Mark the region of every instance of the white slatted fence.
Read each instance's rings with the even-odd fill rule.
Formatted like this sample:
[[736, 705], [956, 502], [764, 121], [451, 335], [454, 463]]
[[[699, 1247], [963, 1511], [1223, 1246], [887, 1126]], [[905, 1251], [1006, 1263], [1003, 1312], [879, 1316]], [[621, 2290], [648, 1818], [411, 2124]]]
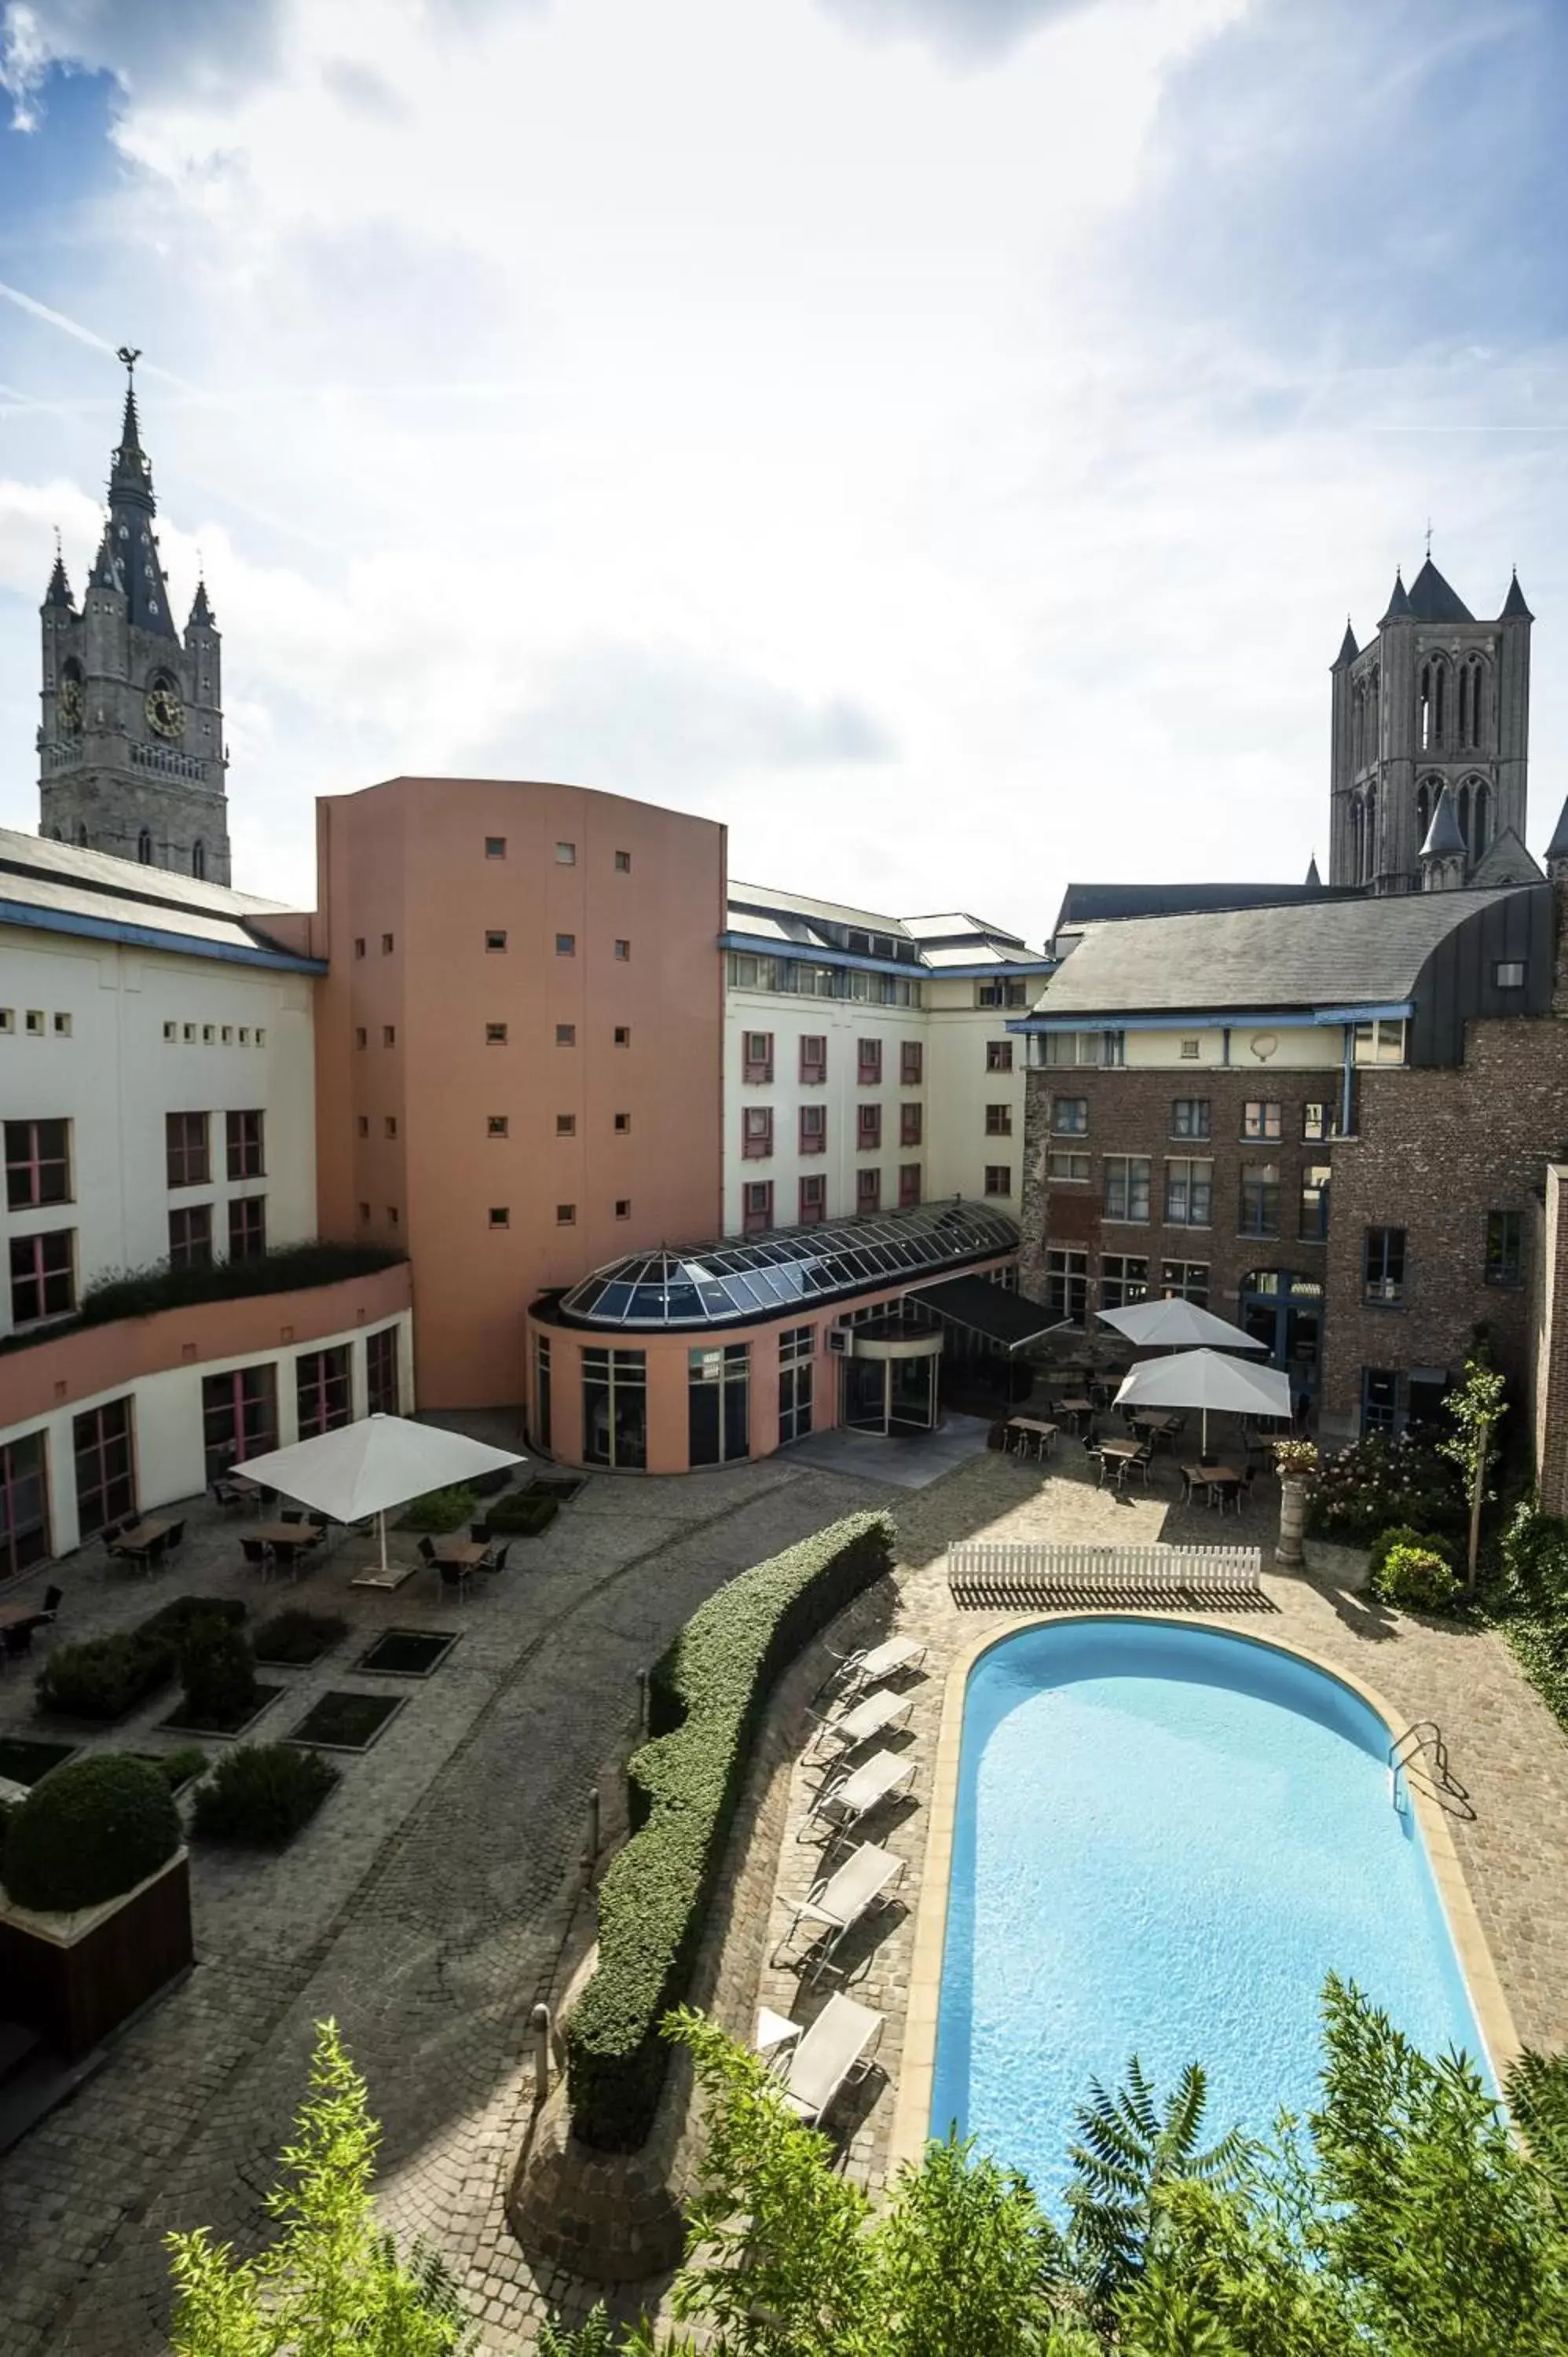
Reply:
[[961, 1606], [994, 1608], [1090, 1601], [1262, 1605], [1261, 1550], [1255, 1546], [1058, 1544], [972, 1541], [951, 1547], [948, 1555], [948, 1577], [954, 1600]]

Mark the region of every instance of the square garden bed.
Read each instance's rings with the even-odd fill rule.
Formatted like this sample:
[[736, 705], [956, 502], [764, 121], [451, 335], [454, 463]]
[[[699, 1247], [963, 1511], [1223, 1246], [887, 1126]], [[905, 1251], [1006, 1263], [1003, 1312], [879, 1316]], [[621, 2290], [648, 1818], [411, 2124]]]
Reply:
[[0, 1737], [0, 1779], [29, 1788], [73, 1756], [80, 1747], [75, 1744], [19, 1737]]
[[255, 1660], [268, 1666], [307, 1667], [316, 1662], [348, 1632], [348, 1622], [339, 1616], [317, 1613], [287, 1607], [259, 1623], [252, 1640]]
[[301, 1722], [291, 1731], [287, 1741], [317, 1749], [363, 1753], [377, 1740], [392, 1718], [404, 1706], [405, 1698], [335, 1690], [320, 1696]]
[[427, 1678], [442, 1664], [459, 1640], [459, 1632], [449, 1631], [417, 1631], [392, 1628], [383, 1631], [353, 1665], [359, 1671], [374, 1674], [414, 1678]]
[[209, 1738], [230, 1738], [244, 1735], [286, 1688], [281, 1685], [257, 1684], [255, 1704], [231, 1724], [219, 1726], [188, 1717], [179, 1711], [156, 1723], [156, 1731]]
[[538, 1477], [527, 1485], [529, 1493], [553, 1497], [561, 1506], [568, 1502], [585, 1487], [585, 1478], [572, 1475]]

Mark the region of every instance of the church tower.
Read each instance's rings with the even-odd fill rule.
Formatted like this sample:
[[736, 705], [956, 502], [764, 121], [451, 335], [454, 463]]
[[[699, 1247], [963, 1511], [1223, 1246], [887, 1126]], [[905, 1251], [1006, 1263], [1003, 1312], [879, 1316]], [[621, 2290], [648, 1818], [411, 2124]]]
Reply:
[[221, 705], [220, 644], [203, 584], [199, 585], [183, 640], [174, 624], [159, 553], [150, 464], [141, 446], [133, 374], [135, 352], [121, 350], [129, 376], [121, 440], [113, 456], [107, 522], [78, 613], [59, 553], [42, 606], [42, 713], [38, 738], [41, 834], [150, 866], [228, 885], [231, 875]]
[[[1486, 857], [1510, 834], [1521, 861], [1526, 827], [1530, 614], [1515, 575], [1498, 619], [1477, 622], [1427, 555], [1408, 592], [1398, 573], [1388, 608], [1369, 645], [1359, 649], [1349, 624], [1333, 668], [1330, 883], [1388, 894], [1423, 888], [1423, 854], [1443, 792], [1462, 845], [1462, 882], [1473, 880]], [[1486, 881], [1502, 866], [1494, 856]]]

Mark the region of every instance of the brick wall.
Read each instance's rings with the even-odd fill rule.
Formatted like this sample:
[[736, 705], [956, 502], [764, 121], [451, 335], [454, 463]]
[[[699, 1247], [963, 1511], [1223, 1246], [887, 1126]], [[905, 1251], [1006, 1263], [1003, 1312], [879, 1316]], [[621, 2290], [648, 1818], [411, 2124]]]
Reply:
[[1542, 1502], [1551, 1513], [1568, 1514], [1568, 1166], [1554, 1163], [1546, 1168], [1541, 1202], [1533, 1207], [1530, 1300], [1530, 1404], [1536, 1467]]

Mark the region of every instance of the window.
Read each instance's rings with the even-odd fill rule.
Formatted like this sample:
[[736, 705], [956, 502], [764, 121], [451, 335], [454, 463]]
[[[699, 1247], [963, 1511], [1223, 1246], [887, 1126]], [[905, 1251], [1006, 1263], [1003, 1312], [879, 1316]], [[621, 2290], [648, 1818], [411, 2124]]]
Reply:
[[918, 1163], [900, 1165], [898, 1172], [898, 1203], [900, 1208], [910, 1208], [919, 1204], [921, 1198], [921, 1168]]
[[1369, 1227], [1365, 1231], [1363, 1254], [1364, 1297], [1369, 1306], [1398, 1306], [1403, 1299], [1405, 1268], [1405, 1232], [1402, 1228]]
[[1339, 1135], [1334, 1107], [1326, 1102], [1309, 1101], [1303, 1105], [1302, 1136], [1305, 1142], [1322, 1142]]
[[363, 959], [366, 954], [366, 941], [364, 937], [355, 937], [353, 944], [353, 953], [356, 960]]
[[553, 1383], [552, 1356], [549, 1338], [542, 1333], [535, 1336], [535, 1379], [533, 1437], [538, 1447], [546, 1451], [551, 1449], [553, 1443]]
[[900, 1144], [905, 1146], [918, 1146], [922, 1143], [923, 1125], [923, 1108], [919, 1103], [906, 1103], [900, 1105]]
[[978, 982], [976, 988], [976, 1005], [981, 1007], [1021, 1007], [1026, 1003], [1026, 985], [1023, 981], [996, 979]]
[[391, 932], [382, 932], [381, 944], [382, 955], [392, 953], [394, 949], [394, 935]]
[[749, 1455], [749, 1345], [738, 1343], [688, 1351], [689, 1464], [695, 1467], [743, 1459]]
[[1104, 1159], [1103, 1208], [1107, 1219], [1146, 1223], [1150, 1216], [1150, 1160], [1147, 1157], [1107, 1156]]
[[301, 1353], [295, 1361], [295, 1382], [299, 1436], [302, 1439], [341, 1427], [350, 1422], [349, 1347], [339, 1346], [332, 1349]]
[[827, 1067], [827, 1042], [825, 1035], [801, 1035], [800, 1041], [800, 1078], [802, 1084], [819, 1084], [825, 1082]]
[[166, 1184], [171, 1188], [209, 1183], [210, 1177], [208, 1140], [208, 1115], [204, 1113], [169, 1113], [166, 1117]]
[[879, 1039], [862, 1038], [857, 1044], [857, 1081], [861, 1086], [880, 1084], [883, 1073], [882, 1044]]
[[630, 1199], [616, 1199], [614, 1206], [614, 1215], [617, 1220], [626, 1220], [630, 1218]]
[[[232, 1182], [264, 1176], [263, 1139], [263, 1113], [260, 1110], [228, 1112], [226, 1115], [226, 1145], [228, 1178]], [[394, 1121], [388, 1134], [396, 1135]]]
[[396, 1116], [389, 1115], [383, 1117], [383, 1135], [387, 1140], [396, 1140], [398, 1134], [398, 1122]]
[[773, 957], [731, 952], [727, 960], [727, 978], [730, 988], [768, 991], [777, 991], [780, 986], [780, 962]]
[[798, 1151], [802, 1157], [825, 1153], [826, 1138], [826, 1106], [820, 1104], [800, 1106], [798, 1115]]
[[1161, 1264], [1160, 1289], [1163, 1296], [1184, 1298], [1199, 1307], [1208, 1307], [1209, 1270], [1208, 1265], [1165, 1261]]
[[1331, 1166], [1308, 1165], [1302, 1173], [1298, 1231], [1301, 1241], [1326, 1242], [1328, 1232]]
[[507, 1137], [509, 1134], [509, 1116], [502, 1114], [491, 1114], [487, 1117], [487, 1135], [491, 1137]]
[[1051, 1103], [1051, 1129], [1054, 1134], [1067, 1135], [1087, 1135], [1089, 1125], [1089, 1100], [1079, 1097], [1053, 1097]]
[[1047, 1154], [1046, 1175], [1048, 1181], [1062, 1183], [1084, 1183], [1090, 1180], [1091, 1174], [1091, 1157], [1088, 1152], [1060, 1151]]
[[614, 1045], [618, 1048], [629, 1048], [631, 1037], [629, 1027], [618, 1026], [614, 1028], [613, 1038]]
[[1279, 1140], [1282, 1135], [1282, 1106], [1278, 1101], [1247, 1101], [1243, 1107], [1241, 1136], [1249, 1140]]
[[1171, 1132], [1174, 1137], [1207, 1141], [1210, 1136], [1210, 1102], [1206, 1099], [1188, 1099], [1173, 1101]]
[[923, 1044], [918, 1041], [904, 1041], [900, 1047], [900, 1082], [903, 1086], [918, 1087], [923, 1084]]
[[138, 833], [137, 846], [137, 858], [140, 864], [149, 865], [153, 863], [154, 849], [152, 834], [149, 830], [144, 828]]
[[484, 940], [485, 950], [487, 953], [500, 953], [507, 952], [508, 942], [507, 931], [496, 929], [486, 930]]
[[1378, 1434], [1391, 1436], [1397, 1430], [1399, 1400], [1399, 1371], [1368, 1367], [1362, 1370], [1362, 1404], [1361, 1428], [1363, 1437]]
[[264, 1257], [266, 1249], [265, 1221], [265, 1197], [253, 1197], [231, 1199], [228, 1208], [229, 1243], [228, 1257], [231, 1262]]
[[484, 855], [487, 859], [497, 860], [505, 859], [507, 853], [507, 838], [500, 836], [486, 836], [484, 843]]
[[770, 1107], [749, 1107], [743, 1110], [742, 1122], [742, 1158], [768, 1158], [773, 1153], [773, 1114]]
[[748, 1030], [743, 1034], [743, 1082], [751, 1084], [767, 1084], [772, 1082], [774, 1076], [774, 1035], [770, 1032]]
[[569, 932], [558, 932], [555, 936], [555, 952], [558, 957], [575, 957], [576, 936]]
[[750, 1181], [742, 1187], [742, 1233], [756, 1233], [770, 1230], [773, 1224], [774, 1187], [772, 1181]]
[[357, 1117], [357, 1134], [361, 1138], [368, 1138], [370, 1132], [369, 1117], [361, 1114]]
[[1526, 964], [1520, 961], [1498, 962], [1494, 966], [1494, 985], [1500, 989], [1522, 988], [1526, 979]]
[[647, 1395], [646, 1354], [642, 1350], [585, 1350], [582, 1354], [584, 1462], [625, 1469], [645, 1469], [647, 1458]]
[[1374, 1021], [1358, 1023], [1354, 1028], [1353, 1059], [1356, 1064], [1402, 1065], [1405, 1060], [1405, 1025], [1403, 1020], [1380, 1018]]
[[[555, 1025], [555, 1042], [558, 1047], [571, 1047], [575, 1045], [575, 1026], [568, 1023]], [[493, 1028], [499, 1030], [501, 1040], [505, 1039], [505, 1025]]]
[[1165, 1163], [1165, 1223], [1205, 1228], [1211, 1224], [1213, 1164], [1210, 1160], [1172, 1159]]
[[[42, 1036], [45, 1029], [45, 1017], [43, 1009], [27, 1009], [25, 1017], [25, 1028], [27, 1034], [34, 1036]], [[188, 1025], [184, 1027], [186, 1039], [193, 1040], [195, 1037], [195, 1025]]]
[[74, 1275], [74, 1231], [59, 1230], [11, 1239], [9, 1248], [12, 1321], [16, 1328], [70, 1313], [75, 1307]]
[[800, 1225], [819, 1224], [824, 1220], [826, 1209], [826, 1178], [822, 1173], [800, 1178], [799, 1182], [798, 1220]]
[[1146, 1258], [1117, 1255], [1101, 1255], [1100, 1305], [1101, 1309], [1126, 1308], [1144, 1299], [1147, 1294], [1148, 1264]]
[[211, 1483], [251, 1457], [265, 1454], [277, 1446], [276, 1370], [271, 1363], [203, 1377], [202, 1405], [206, 1480]]
[[194, 878], [203, 881], [207, 874], [207, 849], [204, 840], [199, 837], [193, 844], [191, 854], [191, 872]]
[[489, 1208], [488, 1218], [489, 1227], [493, 1230], [502, 1230], [510, 1228], [510, 1208], [505, 1206], [493, 1206]]
[[615, 1133], [621, 1135], [629, 1134], [631, 1126], [631, 1116], [628, 1111], [617, 1111], [613, 1116], [613, 1128]]
[[1201, 1042], [1199, 1038], [1188, 1037], [1181, 1039], [1179, 1045], [1179, 1056], [1181, 1060], [1199, 1060]]
[[120, 1398], [73, 1417], [73, 1451], [80, 1536], [88, 1538], [111, 1522], [131, 1515], [136, 1505], [132, 1434], [132, 1405], [129, 1398]]
[[[487, 1045], [508, 1044], [508, 1025], [504, 1022], [488, 1022], [485, 1027], [485, 1040]], [[562, 1034], [564, 1029], [571, 1035], [571, 1027], [557, 1026], [557, 1044], [563, 1044]], [[571, 1044], [570, 1035], [564, 1044]]]
[[614, 852], [613, 860], [615, 873], [629, 873], [631, 869], [631, 855], [628, 851], [618, 849]]
[[1522, 1232], [1521, 1214], [1514, 1211], [1491, 1211], [1486, 1216], [1484, 1283], [1491, 1286], [1516, 1287], [1523, 1283]]
[[7, 1580], [48, 1557], [52, 1550], [48, 1528], [46, 1437], [40, 1432], [0, 1447], [0, 1581]]
[[365, 1049], [368, 1046], [368, 1031], [365, 1027], [360, 1026], [355, 1028], [355, 1043], [358, 1049]]
[[395, 1046], [396, 1039], [395, 1026], [387, 1025], [382, 1027], [382, 1036], [383, 1047], [390, 1048]]
[[395, 1228], [400, 1224], [400, 1213], [397, 1206], [388, 1206], [386, 1213], [386, 1218], [389, 1227]]
[[555, 1210], [555, 1222], [558, 1226], [568, 1226], [575, 1223], [575, 1203], [557, 1203]]
[[779, 1335], [779, 1440], [780, 1447], [808, 1436], [812, 1428], [815, 1329], [808, 1325], [782, 1330]]
[[1058, 1319], [1069, 1319], [1080, 1325], [1084, 1322], [1087, 1298], [1087, 1253], [1077, 1249], [1050, 1249], [1047, 1256], [1047, 1307]]
[[882, 1112], [879, 1104], [863, 1104], [857, 1107], [856, 1142], [857, 1151], [879, 1150], [882, 1141]]
[[1009, 1165], [988, 1165], [984, 1167], [983, 1191], [987, 1197], [1006, 1197], [1012, 1194], [1012, 1170]]
[[554, 864], [564, 866], [575, 866], [576, 861], [576, 851], [575, 843], [565, 842], [557, 842], [554, 847]]
[[[53, 1015], [53, 1031], [57, 1037], [70, 1037], [72, 1031], [72, 1017], [70, 1012], [57, 1012]], [[213, 1036], [213, 1027], [209, 1026], [204, 1028], [204, 1037], [210, 1040]]]
[[400, 1389], [398, 1361], [398, 1329], [394, 1325], [371, 1333], [366, 1340], [367, 1413], [396, 1415], [400, 1413]]
[[576, 1125], [575, 1114], [569, 1113], [558, 1113], [555, 1118], [555, 1131], [557, 1135], [569, 1137], [575, 1135]]
[[618, 939], [614, 942], [614, 959], [618, 962], [628, 962], [630, 957], [630, 940]]
[[211, 1205], [202, 1204], [173, 1209], [168, 1215], [168, 1261], [171, 1268], [209, 1267], [213, 1261]]
[[1243, 1165], [1240, 1179], [1239, 1211], [1239, 1233], [1251, 1236], [1277, 1236], [1279, 1232], [1279, 1168], [1275, 1163]]
[[25, 1121], [6, 1121], [4, 1125], [7, 1205], [11, 1211], [62, 1203], [71, 1200], [71, 1181], [70, 1165], [70, 1124], [63, 1120]]
[[1010, 1039], [987, 1040], [985, 1068], [988, 1072], [1011, 1072], [1014, 1068], [1014, 1043]]
[[984, 1121], [985, 1134], [990, 1136], [1011, 1136], [1013, 1128], [1012, 1107], [1007, 1103], [988, 1103], [984, 1110]]
[[361, 1224], [368, 1224], [371, 1217], [371, 1210], [369, 1202], [361, 1200], [359, 1205], [359, 1217]]
[[1047, 1067], [1088, 1066], [1121, 1067], [1124, 1062], [1124, 1033], [1119, 1029], [1090, 1032], [1045, 1034], [1043, 1040], [1043, 1060]]

